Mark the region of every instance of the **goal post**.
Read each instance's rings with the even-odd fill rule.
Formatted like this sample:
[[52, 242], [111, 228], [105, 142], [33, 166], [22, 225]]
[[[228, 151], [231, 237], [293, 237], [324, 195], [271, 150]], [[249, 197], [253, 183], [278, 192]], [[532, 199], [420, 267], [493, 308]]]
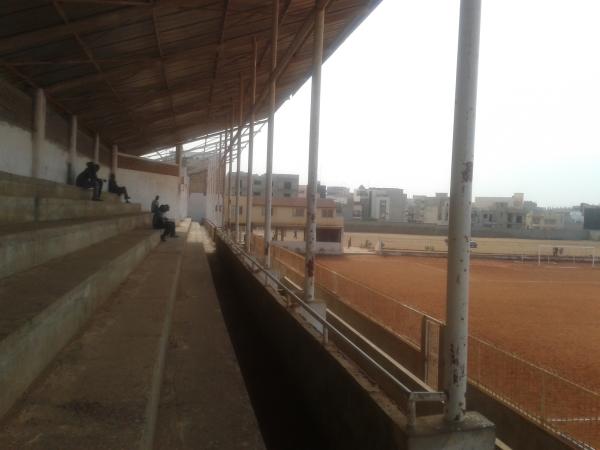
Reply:
[[596, 258], [596, 248], [592, 246], [564, 245], [556, 244], [538, 244], [538, 265], [540, 265], [544, 262], [549, 263], [556, 262], [591, 262], [593, 268], [595, 266]]

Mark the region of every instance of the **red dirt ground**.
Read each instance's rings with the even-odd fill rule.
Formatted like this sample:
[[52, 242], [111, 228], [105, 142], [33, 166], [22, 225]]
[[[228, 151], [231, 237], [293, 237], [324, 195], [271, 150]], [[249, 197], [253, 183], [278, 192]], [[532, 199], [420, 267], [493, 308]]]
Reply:
[[[470, 334], [488, 341], [529, 361], [553, 371], [596, 392], [600, 391], [600, 268], [592, 269], [591, 264], [538, 266], [534, 263], [517, 263], [510, 261], [472, 260], [470, 314]], [[402, 256], [347, 255], [338, 257], [322, 257], [319, 262], [337, 272], [443, 320], [445, 316], [446, 259]]]

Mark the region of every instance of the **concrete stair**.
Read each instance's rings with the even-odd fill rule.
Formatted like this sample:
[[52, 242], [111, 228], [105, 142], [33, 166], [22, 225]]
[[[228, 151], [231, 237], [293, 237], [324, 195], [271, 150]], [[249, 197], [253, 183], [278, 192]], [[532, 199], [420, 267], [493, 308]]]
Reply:
[[150, 228], [151, 220], [150, 213], [136, 213], [93, 219], [63, 220], [0, 225], [0, 279], [81, 249], [123, 232], [142, 227]]
[[118, 235], [78, 251], [0, 280], [0, 417], [4, 415], [57, 354], [73, 337], [90, 318], [97, 308], [159, 242], [159, 234], [152, 230], [132, 230]]
[[103, 202], [91, 202], [91, 191], [81, 189], [77, 187], [45, 180], [36, 179], [0, 172], [0, 209], [2, 213], [0, 217], [0, 223], [24, 223], [28, 222], [105, 217], [109, 215], [128, 214], [140, 212], [141, 208], [139, 204], [130, 204], [122, 203], [118, 196], [105, 192], [102, 195]]

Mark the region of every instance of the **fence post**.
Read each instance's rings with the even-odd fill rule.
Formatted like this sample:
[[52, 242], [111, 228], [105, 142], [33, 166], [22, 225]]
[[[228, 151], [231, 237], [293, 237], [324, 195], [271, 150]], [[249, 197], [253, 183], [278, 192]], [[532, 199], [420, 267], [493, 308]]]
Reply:
[[421, 319], [421, 340], [420, 344], [421, 348], [422, 373], [422, 378], [424, 382], [428, 383], [429, 365], [429, 322], [424, 314]]
[[446, 332], [446, 328], [445, 324], [440, 326], [439, 334], [438, 367], [438, 384], [437, 388], [440, 392], [444, 390], [444, 378], [445, 356], [445, 352], [442, 350], [445, 348], [446, 336], [445, 338]]

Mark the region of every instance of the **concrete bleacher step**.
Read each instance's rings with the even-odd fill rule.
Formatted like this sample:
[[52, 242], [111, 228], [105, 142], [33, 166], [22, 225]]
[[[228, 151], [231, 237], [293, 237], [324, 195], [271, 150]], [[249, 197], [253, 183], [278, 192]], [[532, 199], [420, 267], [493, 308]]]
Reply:
[[135, 213], [94, 219], [63, 220], [0, 225], [0, 279], [81, 249], [116, 235], [122, 232], [142, 227], [150, 228], [151, 217], [149, 213]]
[[107, 201], [96, 202], [96, 201], [67, 198], [49, 197], [11, 196], [0, 195], [0, 223], [23, 223], [37, 221], [47, 221], [103, 217], [112, 215], [136, 213], [141, 211], [141, 205], [134, 203], [126, 203]]
[[[35, 197], [58, 198], [63, 198], [75, 200], [90, 200], [92, 195], [92, 190], [84, 190], [75, 186], [42, 179], [18, 175], [0, 171], [0, 195], [8, 197]], [[113, 194], [106, 193], [106, 187], [104, 187], [103, 200], [110, 202], [120, 202], [119, 196]]]
[[185, 244], [185, 231], [190, 222], [184, 222], [178, 229], [180, 239], [171, 239], [155, 248], [133, 272], [109, 300], [99, 309], [84, 332], [69, 343], [59, 354], [44, 374], [6, 418], [0, 431], [0, 448], [61, 449], [128, 449], [151, 448], [158, 394], [168, 337], [171, 315], [180, 268], [182, 250]]
[[[0, 418], [11, 408], [59, 352], [83, 326], [102, 303], [119, 285], [159, 241], [159, 233], [153, 230], [139, 229], [125, 232], [80, 250], [0, 280]], [[0, 446], [0, 448], [23, 448], [19, 446]]]

